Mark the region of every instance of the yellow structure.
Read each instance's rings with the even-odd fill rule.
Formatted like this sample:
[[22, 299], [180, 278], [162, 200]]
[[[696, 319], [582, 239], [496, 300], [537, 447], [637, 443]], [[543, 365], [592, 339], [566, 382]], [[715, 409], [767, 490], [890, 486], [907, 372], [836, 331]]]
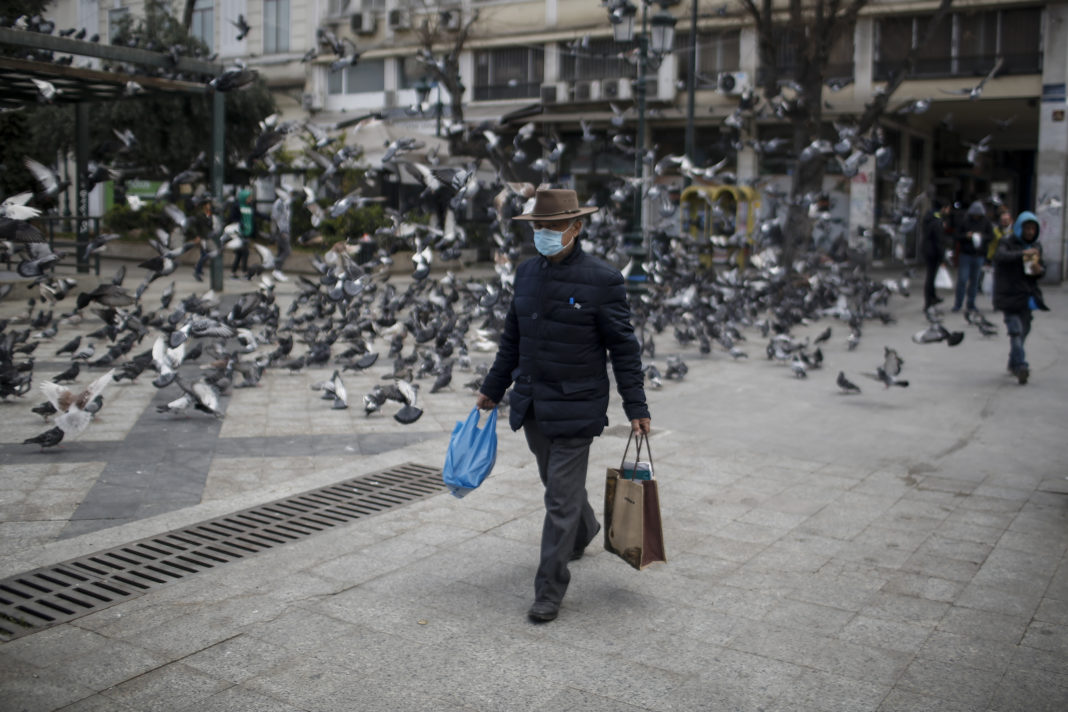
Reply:
[[761, 203], [759, 195], [753, 188], [733, 185], [693, 185], [684, 189], [680, 196], [680, 206], [681, 232], [706, 249], [701, 250], [702, 266], [709, 267], [718, 264], [734, 263], [741, 268], [745, 268], [753, 241], [753, 234], [757, 227], [757, 214]]

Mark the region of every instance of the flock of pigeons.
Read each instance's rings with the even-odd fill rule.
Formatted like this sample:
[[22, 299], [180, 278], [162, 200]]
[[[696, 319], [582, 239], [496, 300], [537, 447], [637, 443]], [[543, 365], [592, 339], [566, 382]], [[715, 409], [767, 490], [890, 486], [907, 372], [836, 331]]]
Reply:
[[[450, 387], [454, 367], [475, 372], [466, 387], [477, 391], [488, 364], [472, 364], [472, 354], [493, 352], [511, 299], [515, 268], [529, 239], [510, 219], [530, 207], [538, 182], [550, 186], [560, 175], [567, 147], [558, 137], [540, 135], [536, 126], [450, 125], [445, 129], [481, 154], [463, 166], [448, 166], [414, 137], [395, 139], [369, 167], [369, 175], [407, 173], [423, 186], [413, 208], [434, 217], [429, 225], [410, 220], [411, 211], [386, 210], [390, 223], [376, 233], [377, 253], [357, 263], [358, 240], [340, 241], [316, 256], [314, 278], [298, 277], [296, 299], [283, 311], [275, 296], [274, 255], [264, 245], [252, 244], [261, 259], [246, 269], [249, 288], [230, 306], [212, 292], [177, 296], [172, 285], [163, 290], [158, 307], [147, 303], [148, 286], [178, 270], [180, 256], [191, 248], [192, 218], [170, 201], [183, 185], [200, 186], [206, 166], [204, 155], [163, 183], [156, 199], [164, 202], [167, 219], [151, 241], [159, 255], [138, 265], [145, 275], [132, 291], [125, 286], [126, 269], [68, 302], [78, 283], [54, 270], [65, 254], [51, 251], [32, 222], [67, 187], [53, 170], [29, 157], [24, 161], [38, 183], [36, 188], [7, 198], [0, 206], [0, 257], [9, 267], [0, 273], [0, 300], [12, 294], [19, 279], [38, 291], [24, 315], [0, 322], [0, 399], [23, 398], [32, 393], [34, 352], [41, 345], [50, 350], [65, 330], [87, 321], [97, 327], [86, 340], [71, 338], [55, 354], [70, 354], [70, 368], [39, 386], [48, 401], [32, 409], [55, 426], [27, 442], [49, 448], [83, 433], [103, 405], [107, 384], [153, 374], [152, 385], [176, 395], [158, 410], [176, 414], [192, 409], [223, 418], [226, 394], [258, 384], [267, 369], [333, 368], [331, 378], [312, 384], [336, 410], [349, 407], [344, 373], [371, 369], [384, 353], [384, 381], [362, 397], [368, 416], [395, 402], [395, 421], [410, 425], [422, 415], [421, 382], [432, 378], [431, 393]], [[775, 242], [783, 227], [783, 214], [766, 220], [753, 234], [721, 235], [723, 244], [748, 243], [753, 255], [747, 268], [702, 269], [702, 246], [662, 229], [651, 233], [647, 289], [631, 302], [650, 387], [685, 378], [690, 366], [675, 352], [660, 371], [655, 341], [669, 331], [673, 352], [695, 346], [702, 357], [720, 350], [736, 360], [748, 357], [745, 344], [759, 333], [769, 360], [786, 365], [797, 379], [824, 365], [821, 346], [831, 338], [830, 326], [811, 344], [792, 335], [794, 327], [830, 316], [848, 325], [847, 347], [856, 349], [867, 322], [889, 323], [889, 297], [908, 293], [908, 278], [878, 282], [847, 262], [829, 262], [813, 251], [786, 270]], [[300, 186], [276, 180], [278, 200], [309, 212], [311, 229], [295, 238], [304, 246], [326, 245], [321, 223], [378, 199], [364, 186], [342, 189], [345, 171], [360, 164], [359, 153], [313, 121], [286, 121], [267, 116], [243, 166], [259, 177], [281, 173], [275, 154], [291, 138], [303, 133], [305, 147], [285, 172], [307, 172]], [[589, 220], [584, 249], [617, 265], [629, 276], [636, 266], [624, 240], [623, 211], [638, 190], [655, 207], [654, 223], [677, 221], [677, 210], [656, 180], [619, 178]], [[851, 125], [840, 124], [837, 141], [818, 139], [804, 149], [799, 159], [836, 161], [847, 176], [870, 158], [884, 168], [893, 157], [878, 131], [861, 137]], [[432, 263], [455, 259], [470, 242], [464, 224], [472, 214], [488, 227], [498, 258], [492, 278], [462, 282], [450, 273], [431, 280]], [[769, 112], [785, 116], [792, 111], [789, 91], [768, 104], [747, 93], [725, 123], [733, 150], [748, 144], [764, 154], [785, 150], [784, 142], [744, 140], [746, 118]], [[686, 156], [658, 156], [654, 146], [643, 157], [653, 177], [675, 172], [696, 180], [734, 182], [726, 161], [698, 167]], [[584, 120], [582, 141], [634, 157], [633, 139], [626, 131], [628, 109], [613, 104], [611, 125], [603, 136]], [[898, 176], [896, 230], [914, 228], [916, 218], [910, 177]], [[901, 357], [889, 346], [870, 377], [884, 385], [904, 387]], [[913, 336], [918, 343], [960, 344], [965, 334], [946, 330], [933, 310], [929, 328]], [[210, 241], [228, 250], [243, 246], [239, 227], [216, 222]], [[410, 279], [390, 280], [393, 253], [406, 248], [414, 254]], [[253, 77], [240, 65], [211, 80], [218, 90], [235, 89]], [[357, 54], [320, 32], [317, 43], [354, 62]], [[115, 130], [119, 153], [137, 144], [133, 130]], [[86, 387], [62, 385], [78, 382], [83, 367], [106, 371]], [[984, 337], [996, 334], [996, 328], [976, 313], [971, 320]], [[100, 180], [115, 178], [115, 167], [96, 164], [89, 171]], [[116, 235], [99, 235], [85, 253], [104, 251]], [[861, 391], [840, 371], [836, 384], [845, 394]], [[136, 211], [143, 202], [131, 196], [129, 204]], [[52, 31], [33, 18], [37, 31]], [[820, 196], [802, 196], [811, 205]]]

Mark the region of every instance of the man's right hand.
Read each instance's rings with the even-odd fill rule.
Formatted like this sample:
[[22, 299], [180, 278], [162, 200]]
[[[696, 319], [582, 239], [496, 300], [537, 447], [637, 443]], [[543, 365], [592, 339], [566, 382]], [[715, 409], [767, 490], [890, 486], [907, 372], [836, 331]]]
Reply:
[[482, 410], [489, 410], [496, 407], [496, 403], [480, 392], [477, 396], [476, 403], [476, 407]]

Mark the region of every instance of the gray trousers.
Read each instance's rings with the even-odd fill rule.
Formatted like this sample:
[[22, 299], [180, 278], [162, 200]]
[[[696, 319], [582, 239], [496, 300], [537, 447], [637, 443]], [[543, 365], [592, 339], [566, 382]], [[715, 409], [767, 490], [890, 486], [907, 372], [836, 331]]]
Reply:
[[586, 481], [588, 458], [592, 438], [548, 438], [542, 432], [533, 417], [532, 407], [523, 422], [523, 428], [529, 448], [536, 458], [540, 477], [545, 488], [544, 501], [546, 510], [541, 541], [541, 557], [535, 580], [535, 601], [561, 604], [570, 580], [568, 564], [572, 552], [583, 550], [600, 527], [588, 500]]

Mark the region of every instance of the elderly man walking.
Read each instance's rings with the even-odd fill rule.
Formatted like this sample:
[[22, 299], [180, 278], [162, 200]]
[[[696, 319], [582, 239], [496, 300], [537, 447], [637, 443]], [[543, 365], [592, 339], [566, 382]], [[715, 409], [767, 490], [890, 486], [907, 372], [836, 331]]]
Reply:
[[534, 623], [555, 620], [570, 580], [569, 562], [579, 559], [601, 529], [585, 491], [589, 446], [606, 426], [610, 385], [606, 365], [611, 358], [617, 389], [633, 432], [650, 433], [650, 416], [645, 397], [639, 345], [634, 333], [622, 275], [618, 270], [583, 251], [579, 239], [585, 216], [597, 211], [597, 207], [580, 207], [574, 190], [545, 189], [537, 191], [532, 211], [512, 219], [532, 222], [534, 243], [539, 255], [522, 263], [516, 271], [514, 297], [500, 338], [499, 351], [477, 397], [478, 408], [492, 409], [514, 382], [510, 405], [510, 425], [514, 431], [522, 427], [544, 486], [545, 515], [541, 540], [541, 556], [535, 579], [535, 600], [527, 615]]

